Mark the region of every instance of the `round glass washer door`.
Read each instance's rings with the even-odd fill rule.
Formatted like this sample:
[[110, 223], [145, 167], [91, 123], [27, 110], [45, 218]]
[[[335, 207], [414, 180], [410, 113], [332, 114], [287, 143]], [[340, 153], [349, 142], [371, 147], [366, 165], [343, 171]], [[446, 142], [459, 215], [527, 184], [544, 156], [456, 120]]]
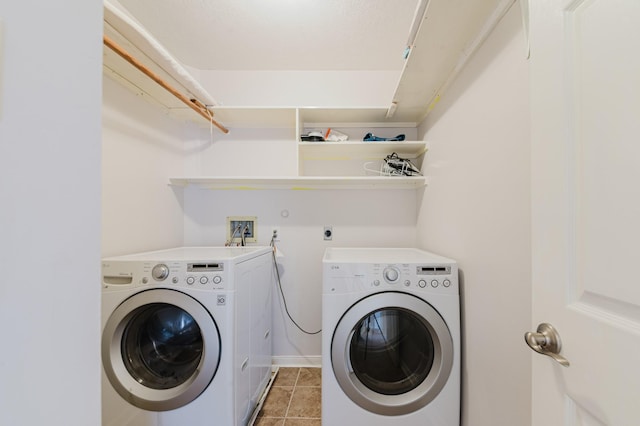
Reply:
[[164, 411], [182, 407], [197, 398], [208, 386], [214, 377], [220, 361], [220, 335], [216, 323], [206, 308], [192, 297], [178, 291], [166, 289], [154, 289], [135, 294], [118, 306], [107, 321], [102, 336], [102, 357], [105, 373], [113, 388], [126, 400], [140, 408], [152, 411]]
[[414, 412], [432, 402], [447, 383], [453, 364], [453, 342], [447, 325], [435, 308], [423, 300], [407, 293], [384, 292], [374, 294], [357, 302], [343, 315], [335, 329], [331, 345], [331, 359], [334, 373], [341, 388], [352, 401], [367, 411], [384, 415], [400, 415]]

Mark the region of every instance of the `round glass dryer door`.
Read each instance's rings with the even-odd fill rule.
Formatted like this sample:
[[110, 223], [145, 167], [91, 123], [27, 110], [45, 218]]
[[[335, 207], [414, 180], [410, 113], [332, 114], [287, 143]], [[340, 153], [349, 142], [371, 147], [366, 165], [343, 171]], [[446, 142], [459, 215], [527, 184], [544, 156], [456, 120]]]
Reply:
[[114, 389], [125, 399], [140, 408], [153, 411], [166, 411], [184, 406], [199, 396], [207, 387], [215, 375], [220, 361], [220, 336], [216, 323], [207, 310], [195, 299], [178, 291], [163, 289], [143, 291], [131, 297], [117, 307], [111, 315], [104, 329], [102, 339], [102, 355], [105, 372]]
[[375, 293], [359, 301], [346, 312], [337, 325], [332, 340], [331, 357], [334, 373], [342, 389], [351, 400], [368, 411], [384, 415], [400, 415], [413, 412], [425, 406], [438, 395], [448, 380], [453, 362], [453, 343], [448, 327], [440, 315], [430, 304], [410, 294], [393, 292]]

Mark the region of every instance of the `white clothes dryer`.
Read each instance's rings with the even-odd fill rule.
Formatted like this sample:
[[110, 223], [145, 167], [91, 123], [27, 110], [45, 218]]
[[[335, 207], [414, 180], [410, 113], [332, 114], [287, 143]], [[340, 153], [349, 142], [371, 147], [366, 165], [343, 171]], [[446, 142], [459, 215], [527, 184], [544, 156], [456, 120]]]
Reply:
[[460, 426], [460, 362], [461, 358], [458, 271], [456, 261], [417, 249], [327, 248], [323, 260], [322, 424], [328, 426], [355, 424], [374, 426]]
[[183, 247], [172, 249], [102, 259], [102, 426], [183, 426], [246, 426], [271, 375], [271, 328], [272, 257], [270, 247]]

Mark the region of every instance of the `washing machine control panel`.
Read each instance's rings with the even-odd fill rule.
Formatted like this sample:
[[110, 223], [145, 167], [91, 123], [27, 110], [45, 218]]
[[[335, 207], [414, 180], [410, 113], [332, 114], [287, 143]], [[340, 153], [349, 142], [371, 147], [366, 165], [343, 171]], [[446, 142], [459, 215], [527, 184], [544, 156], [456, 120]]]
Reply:
[[144, 262], [140, 272], [140, 279], [135, 281], [141, 284], [153, 286], [158, 285], [177, 288], [181, 287], [205, 289], [216, 290], [225, 289], [227, 281], [225, 273], [225, 265], [221, 262], [209, 262], [189, 263], [182, 261], [166, 261], [162, 262]]
[[222, 289], [226, 283], [224, 275], [224, 264], [216, 262], [202, 262], [200, 263], [189, 263], [187, 266], [187, 272], [185, 280], [186, 284], [190, 286], [203, 287], [208, 287], [218, 289]]
[[422, 290], [427, 291], [441, 291], [446, 292], [453, 291], [457, 291], [458, 284], [457, 279], [457, 265], [447, 264], [370, 264], [368, 284], [375, 288], [381, 289], [389, 288]]

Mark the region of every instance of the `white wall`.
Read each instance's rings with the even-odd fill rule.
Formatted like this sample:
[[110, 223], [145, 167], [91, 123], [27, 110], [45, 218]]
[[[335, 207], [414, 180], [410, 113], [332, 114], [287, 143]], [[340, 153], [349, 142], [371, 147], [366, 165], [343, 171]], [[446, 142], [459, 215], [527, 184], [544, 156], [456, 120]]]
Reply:
[[0, 364], [0, 425], [40, 425], [83, 426], [100, 424], [100, 292], [99, 279], [100, 257], [100, 118], [102, 1], [62, 0], [54, 2], [0, 0], [0, 19], [3, 23], [0, 68], [0, 252], [0, 322], [2, 329]]
[[106, 76], [103, 83], [102, 174], [102, 256], [108, 256], [180, 246], [183, 241], [183, 229], [182, 192], [169, 186], [169, 176], [180, 176], [184, 174], [184, 160], [187, 150], [199, 144], [198, 136], [201, 132], [184, 123], [167, 116], [162, 109], [143, 100]]
[[294, 130], [290, 128], [253, 129], [249, 128], [230, 128], [230, 132], [226, 135], [215, 129], [211, 135], [208, 131], [200, 137], [203, 142], [199, 144], [193, 143], [185, 160], [185, 169], [187, 174], [191, 176], [295, 176], [297, 172], [297, 149]]
[[[190, 245], [224, 245], [226, 217], [230, 215], [249, 215], [258, 217], [258, 245], [269, 245], [272, 227], [279, 227], [279, 241], [277, 245], [283, 255], [278, 261], [282, 270], [282, 285], [290, 311], [297, 322], [309, 331], [317, 331], [321, 325], [322, 258], [325, 248], [332, 246], [385, 246], [392, 247], [415, 246], [416, 199], [414, 190], [384, 191], [342, 190], [291, 191], [287, 190], [229, 191], [213, 191], [190, 188], [185, 191], [185, 244]], [[307, 364], [320, 365], [321, 335], [307, 336], [297, 330], [285, 316], [280, 297], [274, 301], [274, 347], [275, 363], [288, 365]], [[323, 225], [332, 225], [334, 233], [333, 241], [323, 241]]]
[[241, 71], [208, 71], [202, 70], [198, 72], [202, 84], [222, 104], [228, 106], [322, 106], [335, 107], [344, 106], [348, 107], [359, 106], [389, 106], [400, 76], [400, 71]]
[[463, 426], [506, 426], [530, 424], [531, 355], [523, 342], [523, 335], [530, 327], [531, 310], [530, 219], [530, 128], [527, 60], [519, 7], [515, 5], [476, 54], [422, 126], [431, 147], [426, 159], [425, 173], [430, 178], [421, 203], [418, 224], [420, 246], [457, 259], [461, 268], [463, 312]]

